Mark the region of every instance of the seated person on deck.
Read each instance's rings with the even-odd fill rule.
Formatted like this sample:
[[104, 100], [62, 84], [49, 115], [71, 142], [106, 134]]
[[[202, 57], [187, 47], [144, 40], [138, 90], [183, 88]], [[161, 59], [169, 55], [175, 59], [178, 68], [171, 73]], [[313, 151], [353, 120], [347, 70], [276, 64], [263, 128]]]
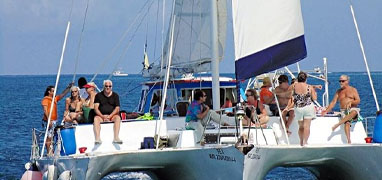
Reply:
[[208, 123], [209, 119], [219, 124], [226, 124], [220, 119], [220, 115], [215, 112], [216, 111], [210, 110], [209, 106], [208, 106], [204, 104], [206, 100], [207, 97], [205, 92], [201, 90], [196, 90], [194, 96], [194, 101], [189, 105], [186, 116], [185, 122], [185, 126], [187, 130], [195, 130], [196, 132], [196, 140], [197, 142], [201, 142], [203, 141], [202, 136], [203, 131], [205, 127]]
[[[269, 118], [265, 109], [263, 105], [258, 99], [257, 95], [256, 90], [252, 89], [248, 89], [246, 92], [247, 102], [245, 112], [246, 110], [246, 115], [243, 120], [243, 125], [247, 126], [251, 125], [249, 123], [250, 121], [252, 126], [253, 125], [257, 127], [261, 125], [262, 127], [266, 127], [266, 123], [268, 122]], [[258, 122], [254, 122], [255, 113], [256, 113], [259, 121]]]
[[352, 120], [357, 118], [359, 114], [360, 110], [357, 106], [360, 102], [360, 98], [357, 89], [349, 85], [350, 78], [346, 75], [341, 75], [339, 79], [340, 87], [336, 92], [333, 98], [333, 99], [325, 111], [322, 112], [322, 115], [324, 115], [328, 112], [330, 112], [337, 102], [338, 101], [340, 102], [341, 114], [341, 120], [331, 128], [333, 131], [341, 125], [344, 124], [345, 133], [347, 138], [347, 142], [350, 144], [351, 143], [350, 134], [350, 130], [351, 122]]
[[88, 95], [83, 104], [83, 107], [82, 107], [84, 114], [83, 113], [84, 119], [84, 123], [93, 123], [94, 121], [95, 112], [94, 111], [94, 102], [96, 94], [96, 86], [94, 82], [90, 82], [83, 86], [85, 88]]
[[82, 106], [84, 99], [80, 98], [79, 92], [79, 88], [77, 86], [73, 86], [70, 90], [71, 90], [71, 96], [67, 98], [66, 99], [64, 116], [64, 120], [65, 124], [69, 124], [69, 125], [73, 124], [77, 124], [83, 120], [83, 114], [81, 106]]
[[289, 102], [292, 98], [292, 92], [289, 87], [290, 87], [288, 83], [288, 76], [284, 75], [280, 75], [278, 79], [279, 83], [279, 85], [280, 86], [276, 87], [274, 92], [277, 96], [279, 103], [280, 109], [282, 112], [282, 118], [286, 127], [287, 132], [290, 134], [289, 127], [292, 122], [294, 118], [294, 109], [292, 108], [286, 108]]
[[120, 144], [122, 144], [122, 142], [119, 138], [119, 132], [120, 128], [121, 120], [119, 113], [120, 107], [119, 95], [116, 93], [112, 91], [112, 81], [110, 80], [105, 80], [103, 84], [104, 87], [102, 91], [95, 96], [94, 105], [94, 110], [96, 114], [94, 121], [95, 144], [101, 144], [102, 142], [100, 138], [101, 122], [114, 122], [114, 136], [113, 143]]
[[269, 90], [272, 86], [272, 85], [271, 81], [269, 77], [265, 77], [263, 80], [263, 84], [260, 91], [260, 102], [265, 105], [268, 105], [270, 110], [274, 116], [275, 116], [278, 109], [275, 100], [274, 94]]
[[223, 109], [224, 108], [228, 108], [232, 107], [232, 103], [230, 99], [227, 97], [225, 98], [225, 102], [221, 108]]

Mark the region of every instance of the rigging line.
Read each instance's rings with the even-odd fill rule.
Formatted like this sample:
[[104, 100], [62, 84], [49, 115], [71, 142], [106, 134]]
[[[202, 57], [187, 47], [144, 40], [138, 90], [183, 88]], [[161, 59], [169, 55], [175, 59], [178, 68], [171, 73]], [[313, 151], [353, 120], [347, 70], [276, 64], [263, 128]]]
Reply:
[[[157, 136], [156, 149], [160, 148], [159, 147], [159, 140], [161, 131], [161, 127], [163, 119], [163, 117], [165, 102], [167, 94], [167, 90], [170, 76], [170, 69], [173, 53], [173, 49], [174, 33], [175, 23], [171, 23], [171, 27], [170, 38], [170, 43], [168, 59], [167, 63], [165, 79], [162, 94], [162, 98], [160, 112], [159, 116], [160, 120], [159, 125], [159, 129], [157, 132], [158, 138]], [[175, 22], [176, 18], [175, 11], [175, 2], [174, 0], [172, 12], [172, 17], [174, 20], [174, 22]]]
[[155, 61], [156, 58], [156, 52], [157, 38], [157, 28], [158, 24], [159, 12], [159, 3], [160, 1], [158, 0], [157, 3], [157, 11], [156, 15], [157, 13], [156, 18], [155, 32], [154, 47], [154, 55], [153, 57]]
[[124, 33], [117, 44], [114, 46], [110, 54], [103, 59], [102, 62], [101, 67], [100, 65], [93, 77], [90, 81], [91, 82], [93, 82], [96, 77], [99, 73], [105, 66], [108, 59], [110, 59], [117, 49], [121, 44], [124, 39], [125, 39], [131, 28], [136, 22], [141, 15], [143, 14], [143, 10], [146, 5], [148, 4], [149, 0], [146, 1], [146, 2], [141, 8], [139, 12], [140, 12], [135, 18], [129, 27]]
[[129, 48], [132, 42], [132, 41], [136, 35], [137, 32], [143, 22], [143, 20], [147, 15], [151, 6], [152, 5], [154, 1], [153, 0], [145, 14], [143, 16], [141, 21], [139, 21], [139, 23], [134, 32], [133, 33], [133, 34], [128, 42], [128, 44], [125, 48], [123, 53], [120, 56], [118, 60], [113, 69], [113, 70], [108, 77], [109, 80], [112, 76], [114, 70], [115, 71], [118, 66], [127, 53], [127, 51]]
[[351, 12], [352, 14], [353, 20], [356, 30], [360, 46], [363, 57], [365, 64], [368, 75], [369, 80], [372, 91], [376, 106], [378, 112], [380, 110], [374, 87], [372, 79], [369, 68], [365, 52], [362, 41], [361, 36], [356, 19], [354, 10], [352, 5], [352, 1], [350, 0], [349, 0]]
[[[159, 82], [162, 79], [163, 75], [162, 70], [163, 72], [163, 61], [164, 43], [164, 33], [165, 11], [166, 0], [163, 0], [162, 3], [162, 22], [161, 39], [161, 55], [160, 70], [160, 74], [158, 80]], [[155, 121], [155, 135], [158, 134], [158, 121]], [[159, 84], [160, 88], [161, 90], [162, 88], [162, 83]], [[170, 19], [170, 26], [172, 22]], [[174, 4], [175, 2], [175, 0], [174, 0]]]
[[70, 24], [71, 24], [70, 20], [72, 15], [74, 0], [72, 0], [70, 11], [68, 19], [66, 31], [61, 54], [60, 61], [58, 69], [58, 72], [56, 77], [55, 90], [53, 94], [52, 101], [48, 118], [47, 122], [47, 126], [45, 131], [44, 140], [41, 153], [41, 157], [39, 158], [42, 158], [44, 154], [45, 143], [46, 143], [49, 127], [51, 121], [51, 117], [53, 110], [54, 103], [56, 95], [58, 84], [60, 77], [61, 72], [62, 64], [64, 57], [64, 56], [66, 45], [67, 40], [70, 28]]
[[189, 43], [190, 44], [189, 51], [189, 59], [191, 59], [192, 49], [192, 37], [193, 33], [192, 32], [193, 28], [193, 24], [194, 16], [193, 17], [194, 11], [194, 0], [192, 3], [191, 12], [192, 16], [191, 17], [190, 34]]
[[85, 25], [86, 22], [88, 9], [89, 3], [90, 0], [87, 0], [87, 4], [86, 5], [84, 17], [83, 21], [82, 28], [80, 36], [80, 38], [77, 51], [76, 60], [75, 66], [74, 73], [72, 81], [74, 83], [76, 76], [76, 74], [79, 62], [79, 56], [81, 48], [83, 33], [84, 33]]
[[69, 20], [67, 26], [66, 30], [65, 37], [63, 44], [61, 56], [59, 65], [58, 72], [56, 77], [55, 90], [53, 94], [52, 101], [50, 108], [49, 116], [48, 117], [46, 131], [45, 129], [44, 141], [41, 152], [41, 157], [39, 158], [42, 158], [44, 154], [44, 150], [46, 142], [49, 129], [50, 121], [51, 123], [51, 118], [53, 110], [57, 90], [58, 84], [60, 77], [62, 67], [62, 63], [64, 58], [64, 54], [66, 46], [67, 39], [70, 28], [70, 22]]
[[72, 0], [71, 5], [70, 11], [68, 19], [68, 22], [70, 22], [72, 15], [73, 10], [74, 0]]
[[[202, 58], [200, 57], [202, 57], [201, 53], [202, 43], [203, 42], [199, 41], [199, 67], [200, 67], [202, 63]], [[202, 21], [202, 10], [200, 4], [199, 5], [199, 20], [201, 24]], [[200, 82], [199, 87], [199, 89], [201, 89], [202, 83], [202, 75], [199, 73]]]

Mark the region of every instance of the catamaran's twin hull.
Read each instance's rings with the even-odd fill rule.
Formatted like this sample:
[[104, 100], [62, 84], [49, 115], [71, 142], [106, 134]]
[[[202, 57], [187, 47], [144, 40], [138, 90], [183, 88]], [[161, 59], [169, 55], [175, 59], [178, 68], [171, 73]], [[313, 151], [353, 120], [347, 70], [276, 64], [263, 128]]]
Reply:
[[382, 146], [379, 144], [360, 144], [358, 145], [328, 145], [324, 146], [314, 145], [310, 145], [303, 147], [297, 145], [293, 146], [257, 146], [250, 151], [246, 156], [244, 162], [244, 172], [243, 179], [263, 179], [268, 172], [272, 169], [279, 166], [288, 167], [307, 167], [319, 179], [344, 179], [348, 180], [375, 179], [382, 179], [382, 172], [380, 169], [380, 162], [382, 162]]
[[[297, 122], [293, 122], [290, 127], [292, 134], [288, 137], [292, 145], [287, 145], [287, 140], [278, 117], [271, 117], [267, 125], [273, 128], [259, 129], [252, 129], [249, 141], [258, 144], [246, 155], [234, 147], [236, 128], [214, 129], [206, 129], [206, 136], [217, 135], [216, 138], [220, 137], [219, 142], [227, 145], [220, 145], [209, 142], [203, 147], [196, 143], [194, 131], [190, 130], [178, 129], [184, 125], [184, 117], [167, 117], [167, 121], [130, 121], [121, 123], [120, 138], [125, 142], [121, 145], [112, 143], [113, 123], [102, 124], [101, 132], [102, 144], [94, 147], [93, 125], [77, 125], [75, 132], [75, 142], [77, 146], [77, 152], [72, 155], [58, 157], [54, 164], [59, 175], [65, 171], [70, 171], [75, 179], [99, 179], [112, 172], [131, 171], [150, 171], [161, 179], [262, 179], [272, 168], [280, 166], [303, 166], [308, 167], [319, 177], [332, 178], [345, 178], [364, 179], [358, 177], [368, 177], [372, 178], [377, 177], [382, 177], [378, 172], [378, 164], [382, 159], [382, 153], [380, 144], [365, 144], [363, 139], [366, 135], [361, 121], [352, 125], [351, 131], [352, 145], [346, 145], [346, 137], [341, 127], [335, 131], [330, 130], [332, 126], [339, 121], [338, 117], [319, 117], [311, 123], [311, 135], [308, 142], [308, 146], [304, 147], [298, 146]], [[160, 126], [161, 136], [168, 136], [168, 147], [164, 149], [140, 149], [141, 143], [145, 137], [153, 136]], [[40, 171], [46, 172], [49, 165], [53, 165], [53, 158], [44, 158], [37, 160]], [[79, 147], [87, 147], [86, 152], [81, 154], [78, 150]], [[243, 131], [248, 133], [248, 128]], [[341, 170], [340, 174], [335, 170]]]
[[[244, 157], [242, 153], [232, 146], [221, 146], [212, 148], [207, 147], [203, 148], [166, 149], [158, 150], [150, 150], [128, 151], [115, 153], [91, 155], [87, 154], [59, 158], [55, 163], [59, 174], [66, 170], [71, 170], [73, 179], [84, 179], [93, 180], [100, 179], [104, 176], [112, 172], [135, 171], [149, 171], [153, 173], [160, 179], [228, 179], [243, 179], [243, 165]], [[53, 163], [53, 158], [44, 158], [38, 161], [39, 169], [43, 169], [47, 171], [49, 165]]]

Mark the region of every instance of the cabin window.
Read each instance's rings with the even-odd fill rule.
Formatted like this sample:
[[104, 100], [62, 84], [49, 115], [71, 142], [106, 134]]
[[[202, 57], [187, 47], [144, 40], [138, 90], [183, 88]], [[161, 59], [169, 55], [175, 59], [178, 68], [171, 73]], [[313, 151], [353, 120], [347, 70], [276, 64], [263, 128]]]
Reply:
[[[224, 104], [226, 96], [227, 97], [232, 101], [230, 102], [235, 102], [234, 99], [235, 101], [234, 89], [232, 88], [220, 88], [220, 107], [217, 108], [219, 108]], [[180, 100], [183, 101], [187, 101], [192, 102], [194, 97], [193, 95], [195, 91], [199, 89], [199, 88], [195, 89], [182, 89], [181, 91], [181, 95]], [[207, 97], [205, 104], [211, 107], [212, 107], [213, 102], [212, 99], [212, 89], [210, 88], [208, 89], [200, 89], [202, 90], [206, 93]]]
[[[176, 89], [168, 89], [167, 92], [165, 104], [165, 108], [164, 112], [167, 113], [174, 113], [175, 111], [175, 104], [177, 100], [177, 96]], [[154, 114], [160, 113], [159, 112], [160, 108], [162, 99], [162, 90], [154, 90], [150, 104], [150, 112]]]

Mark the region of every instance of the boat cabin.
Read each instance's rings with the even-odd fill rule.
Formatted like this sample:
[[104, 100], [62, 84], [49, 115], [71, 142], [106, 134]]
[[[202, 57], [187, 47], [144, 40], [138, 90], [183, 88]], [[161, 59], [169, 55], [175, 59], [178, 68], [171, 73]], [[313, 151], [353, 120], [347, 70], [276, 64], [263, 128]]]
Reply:
[[[205, 77], [197, 78], [191, 77], [193, 78], [188, 78], [176, 79], [171, 81], [168, 88], [166, 97], [164, 114], [168, 116], [178, 115], [184, 117], [187, 110], [188, 104], [192, 102], [193, 98], [194, 91], [200, 89], [204, 91], [207, 95], [206, 104], [212, 108], [212, 103], [212, 81], [211, 77]], [[163, 81], [151, 81], [143, 83], [142, 88], [140, 101], [138, 107], [138, 113], [146, 113], [151, 112], [154, 116], [158, 116], [161, 103], [161, 99], [163, 86]], [[224, 77], [220, 77], [220, 107], [224, 104], [226, 97], [232, 102], [237, 102], [237, 93], [236, 89], [237, 81], [231, 78]]]

